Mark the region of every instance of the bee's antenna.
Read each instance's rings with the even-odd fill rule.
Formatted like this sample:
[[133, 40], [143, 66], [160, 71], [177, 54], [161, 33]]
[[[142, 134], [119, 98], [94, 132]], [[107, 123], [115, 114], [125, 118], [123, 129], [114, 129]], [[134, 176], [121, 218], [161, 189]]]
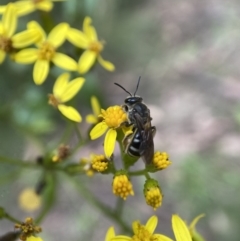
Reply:
[[131, 96], [133, 95], [124, 88], [124, 87], [117, 83], [113, 83], [116, 85], [120, 87], [121, 88]]
[[134, 93], [134, 97], [136, 93], [137, 92], [140, 81], [141, 77], [140, 75], [139, 77], [136, 89]]

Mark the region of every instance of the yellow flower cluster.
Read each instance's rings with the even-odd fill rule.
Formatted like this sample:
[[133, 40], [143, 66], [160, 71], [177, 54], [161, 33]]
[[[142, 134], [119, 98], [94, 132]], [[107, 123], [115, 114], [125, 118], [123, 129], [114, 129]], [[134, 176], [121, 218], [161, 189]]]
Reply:
[[162, 202], [162, 195], [161, 190], [159, 186], [157, 181], [153, 179], [147, 179], [144, 185], [144, 194], [146, 202], [149, 206], [153, 207], [154, 210], [161, 206]]
[[119, 196], [125, 200], [126, 200], [127, 196], [132, 195], [132, 196], [134, 195], [134, 191], [133, 190], [132, 185], [127, 176], [123, 174], [116, 174], [113, 181], [112, 187], [113, 193], [117, 196]]
[[167, 153], [166, 152], [162, 152], [162, 153], [158, 151], [156, 152], [155, 153], [153, 159], [153, 164], [157, 169], [161, 170], [166, 168], [172, 163], [169, 161], [169, 157]]
[[107, 170], [108, 166], [108, 161], [104, 155], [93, 155], [91, 156], [92, 162], [92, 168], [97, 171], [100, 172], [105, 172], [103, 171]]

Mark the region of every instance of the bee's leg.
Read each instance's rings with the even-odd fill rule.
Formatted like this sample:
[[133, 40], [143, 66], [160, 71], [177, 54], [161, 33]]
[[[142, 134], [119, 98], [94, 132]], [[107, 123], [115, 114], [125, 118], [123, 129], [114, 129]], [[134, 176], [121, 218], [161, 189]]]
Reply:
[[154, 126], [152, 126], [151, 129], [153, 137], [155, 136], [156, 132], [156, 127]]
[[133, 124], [131, 123], [130, 123], [127, 121], [124, 122], [123, 123], [122, 121], [121, 126], [129, 127]]
[[131, 133], [127, 135], [123, 138], [122, 142], [124, 149], [125, 153], [127, 153], [128, 147], [130, 145], [131, 141], [132, 138], [130, 138], [132, 134], [133, 136], [133, 133]]

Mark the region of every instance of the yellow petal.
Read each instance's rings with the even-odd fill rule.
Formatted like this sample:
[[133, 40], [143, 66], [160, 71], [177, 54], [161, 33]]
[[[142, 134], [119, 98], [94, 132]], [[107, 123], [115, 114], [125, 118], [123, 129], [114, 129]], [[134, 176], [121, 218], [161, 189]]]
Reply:
[[67, 23], [60, 23], [52, 29], [48, 36], [47, 41], [52, 44], [55, 48], [57, 48], [61, 45], [62, 45], [65, 40], [66, 40], [67, 32], [69, 28], [69, 24]]
[[133, 233], [136, 234], [138, 233], [139, 229], [140, 222], [138, 221], [134, 221], [132, 224]]
[[17, 15], [20, 16], [26, 15], [36, 10], [36, 9], [35, 5], [33, 1], [17, 1], [14, 3], [17, 9]]
[[107, 158], [110, 158], [114, 151], [115, 144], [117, 135], [117, 131], [114, 129], [109, 129], [105, 137], [104, 142], [104, 151]]
[[113, 241], [132, 241], [132, 238], [122, 235], [119, 235], [114, 237], [110, 240]]
[[81, 122], [82, 119], [81, 116], [78, 111], [74, 108], [70, 106], [62, 105], [58, 105], [58, 108], [61, 113], [66, 117], [71, 120], [77, 122]]
[[89, 39], [89, 40], [94, 41], [98, 40], [97, 34], [95, 29], [91, 24], [92, 20], [91, 18], [87, 16], [88, 17], [85, 17], [83, 24], [83, 30], [85, 34], [86, 34]]
[[77, 77], [79, 78], [76, 78], [69, 82], [65, 89], [64, 93], [61, 95], [60, 99], [62, 102], [66, 102], [73, 98], [79, 91], [82, 87], [85, 81], [85, 79], [81, 77]]
[[53, 92], [54, 96], [56, 96], [58, 99], [63, 94], [66, 88], [69, 81], [70, 75], [69, 73], [64, 73], [60, 75], [57, 79], [55, 83], [53, 88]]
[[38, 31], [39, 35], [40, 35], [39, 40], [37, 43], [37, 45], [38, 45], [45, 41], [46, 40], [46, 36], [45, 32], [42, 27], [38, 24], [39, 23], [35, 21], [31, 21], [27, 24], [27, 28], [30, 29], [34, 29]]
[[115, 235], [114, 227], [110, 227], [107, 232], [105, 239], [105, 241], [111, 241], [111, 240]]
[[102, 123], [98, 123], [90, 132], [90, 136], [92, 140], [96, 139], [103, 135], [106, 131], [108, 128], [107, 124], [104, 122], [100, 122]]
[[39, 32], [35, 30], [31, 29], [33, 30], [26, 30], [17, 34], [15, 34], [12, 38], [12, 43], [13, 47], [18, 48], [23, 48], [32, 44], [38, 41], [40, 37]]
[[150, 217], [146, 224], [146, 227], [149, 232], [149, 233], [153, 234], [155, 229], [156, 229], [157, 223], [158, 223], [158, 219], [157, 216], [153, 215], [155, 216]]
[[93, 124], [97, 123], [98, 119], [97, 117], [91, 114], [90, 114], [86, 116], [86, 122], [91, 123], [89, 124]]
[[102, 67], [109, 71], [114, 71], [115, 70], [115, 66], [110, 62], [105, 60], [99, 55], [98, 54], [98, 59], [99, 63], [103, 66]]
[[36, 3], [36, 8], [40, 10], [48, 12], [52, 10], [53, 6], [53, 3], [50, 1], [40, 1]]
[[95, 61], [97, 56], [96, 52], [88, 50], [86, 50], [81, 56], [78, 63], [78, 67], [79, 73], [83, 74], [87, 72], [93, 65]]
[[36, 61], [38, 57], [38, 49], [32, 48], [27, 48], [29, 49], [25, 49], [20, 51], [14, 55], [14, 59], [17, 63], [28, 64], [32, 63]]
[[28, 237], [27, 237], [26, 241], [43, 241], [40, 237], [32, 236]]
[[72, 71], [76, 71], [78, 67], [77, 62], [75, 60], [68, 56], [64, 54], [55, 52], [54, 57], [53, 56], [52, 62], [57, 66], [63, 69], [69, 70]]
[[101, 113], [101, 108], [97, 99], [95, 96], [92, 96], [91, 99], [91, 104], [93, 111], [94, 115], [97, 116]]
[[202, 215], [199, 215], [195, 218], [194, 219], [189, 226], [189, 229], [195, 229], [195, 227], [199, 220], [205, 216], [205, 214], [200, 214]]
[[0, 65], [5, 59], [6, 53], [2, 50], [0, 48]]
[[72, 28], [70, 28], [67, 33], [67, 37], [68, 41], [72, 43], [74, 45], [80, 48], [86, 49], [87, 47], [88, 49], [89, 42], [86, 36], [82, 31]]
[[173, 215], [172, 218], [172, 226], [173, 230], [176, 240], [177, 241], [192, 241], [192, 239], [189, 231], [188, 228], [183, 220], [177, 215]]
[[6, 10], [3, 15], [2, 20], [3, 27], [5, 32], [5, 36], [10, 38], [14, 33], [16, 29], [17, 25], [17, 10], [13, 3], [9, 3], [6, 8]]
[[35, 84], [40, 85], [45, 81], [47, 76], [49, 72], [49, 62], [46, 60], [37, 60], [34, 66], [33, 73], [33, 77]]
[[6, 8], [6, 6], [2, 5], [4, 6], [0, 6], [0, 14], [3, 14], [5, 12]]
[[155, 234], [153, 235], [154, 237], [152, 238], [156, 238], [157, 241], [174, 241], [166, 236], [159, 234]]

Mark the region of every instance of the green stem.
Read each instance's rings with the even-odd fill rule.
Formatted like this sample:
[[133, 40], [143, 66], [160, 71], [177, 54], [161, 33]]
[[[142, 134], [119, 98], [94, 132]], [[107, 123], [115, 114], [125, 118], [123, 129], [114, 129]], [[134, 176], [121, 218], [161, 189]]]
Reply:
[[73, 179], [71, 176], [70, 178], [68, 178], [74, 185], [77, 190], [81, 196], [82, 197], [83, 197], [91, 204], [97, 208], [107, 216], [112, 219], [116, 222], [122, 227], [123, 231], [130, 233], [131, 231], [131, 230], [126, 223], [126, 222], [121, 219], [121, 217], [119, 217], [115, 211], [110, 209], [109, 206], [108, 206], [101, 202], [86, 188], [82, 185], [81, 186], [81, 182], [78, 181]]
[[13, 217], [7, 213], [5, 213], [4, 217], [10, 221], [14, 223], [18, 223], [18, 224], [22, 223], [22, 222]]
[[0, 156], [0, 163], [4, 163], [12, 165], [20, 166], [30, 168], [39, 168], [42, 166], [38, 165], [37, 165], [34, 163], [27, 162], [23, 160], [15, 159], [7, 158], [9, 157]]
[[129, 172], [128, 171], [129, 176], [138, 176], [145, 175], [145, 177], [147, 173], [148, 174], [146, 169], [144, 169], [142, 170], [135, 171]]
[[116, 207], [116, 215], [119, 217], [123, 216], [122, 215], [124, 204], [124, 200], [122, 198], [118, 198], [117, 200]]
[[55, 173], [51, 172], [50, 172], [48, 176], [50, 180], [48, 181], [51, 182], [49, 186], [50, 187], [48, 191], [47, 189], [47, 196], [45, 201], [45, 205], [42, 211], [39, 215], [35, 220], [36, 224], [40, 224], [49, 212], [51, 209], [55, 201], [56, 193], [56, 184], [57, 182]]

